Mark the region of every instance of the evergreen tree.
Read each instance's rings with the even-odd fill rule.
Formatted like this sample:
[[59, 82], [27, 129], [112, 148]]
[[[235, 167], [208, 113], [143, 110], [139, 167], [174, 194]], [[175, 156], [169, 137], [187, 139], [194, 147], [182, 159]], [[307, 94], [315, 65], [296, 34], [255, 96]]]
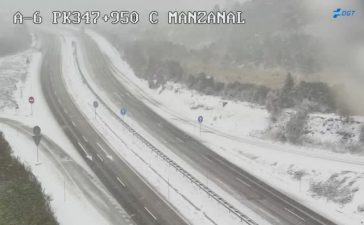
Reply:
[[292, 73], [288, 73], [284, 84], [281, 90], [280, 99], [280, 106], [283, 108], [289, 108], [294, 106], [294, 99], [292, 95], [293, 91], [295, 85], [294, 80], [291, 74]]

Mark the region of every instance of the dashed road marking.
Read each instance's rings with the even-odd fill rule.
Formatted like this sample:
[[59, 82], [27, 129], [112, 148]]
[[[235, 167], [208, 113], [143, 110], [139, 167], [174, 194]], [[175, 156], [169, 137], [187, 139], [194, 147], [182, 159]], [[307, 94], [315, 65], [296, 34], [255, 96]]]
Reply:
[[211, 162], [212, 160], [208, 157], [204, 155], [202, 157]]
[[150, 214], [153, 218], [155, 220], [157, 220], [157, 217], [146, 207], [143, 208], [149, 213], [147, 214]]
[[292, 211], [287, 208], [284, 208], [284, 210], [290, 213], [298, 218], [303, 221], [306, 221], [304, 219]]
[[124, 182], [118, 177], [116, 178], [119, 183], [125, 188], [126, 188], [126, 186]]
[[236, 180], [245, 185], [249, 187], [250, 187], [252, 186], [245, 181], [237, 177], [235, 177]]
[[108, 159], [113, 160], [113, 157], [109, 154], [107, 152], [101, 145], [100, 143], [96, 143], [99, 148], [103, 151], [107, 158], [110, 158]]
[[182, 138], [176, 137], [177, 140], [182, 143], [185, 143], [184, 140], [180, 139]]
[[101, 161], [103, 162], [104, 160], [98, 153], [97, 156], [100, 160]]
[[78, 142], [78, 144], [82, 150], [85, 154], [88, 159], [91, 160], [92, 160], [92, 156], [87, 152], [85, 148], [82, 144]]
[[88, 139], [87, 141], [86, 137], [82, 136], [83, 140], [88, 143]]

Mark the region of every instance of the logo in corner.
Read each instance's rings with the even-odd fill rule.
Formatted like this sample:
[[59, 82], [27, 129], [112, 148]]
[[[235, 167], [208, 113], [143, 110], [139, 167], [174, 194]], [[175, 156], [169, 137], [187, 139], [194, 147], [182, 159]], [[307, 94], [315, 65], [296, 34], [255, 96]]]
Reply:
[[333, 11], [333, 15], [332, 17], [333, 19], [337, 19], [339, 16], [344, 17], [354, 16], [356, 12], [355, 10], [342, 10], [341, 8], [337, 8], [337, 9]]
[[340, 16], [341, 8], [337, 8], [337, 9], [333, 11], [333, 18], [335, 19]]

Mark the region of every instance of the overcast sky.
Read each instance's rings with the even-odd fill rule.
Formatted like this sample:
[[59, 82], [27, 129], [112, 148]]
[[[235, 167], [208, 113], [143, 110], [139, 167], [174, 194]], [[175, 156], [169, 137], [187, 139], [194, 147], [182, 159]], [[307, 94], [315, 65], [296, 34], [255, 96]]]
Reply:
[[1, 0], [1, 7], [9, 9], [29, 9], [33, 10], [38, 9], [71, 9], [99, 9], [97, 10], [109, 9], [120, 10], [124, 9], [143, 10], [141, 9], [152, 10], [154, 9], [159, 10], [187, 9], [209, 9], [213, 7], [216, 3], [222, 4], [230, 0]]

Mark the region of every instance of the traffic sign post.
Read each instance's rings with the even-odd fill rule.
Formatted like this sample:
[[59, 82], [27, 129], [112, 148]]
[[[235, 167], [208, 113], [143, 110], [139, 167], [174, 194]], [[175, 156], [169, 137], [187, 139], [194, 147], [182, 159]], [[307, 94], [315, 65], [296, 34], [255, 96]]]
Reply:
[[35, 100], [33, 96], [30, 96], [28, 99], [29, 104], [30, 102], [31, 108], [31, 115], [33, 115], [33, 107], [32, 107], [35, 102]]
[[41, 137], [41, 128], [39, 126], [35, 126], [33, 129], [33, 135], [34, 133], [33, 138], [34, 142], [36, 145], [37, 149], [36, 154], [37, 154], [36, 159], [38, 165], [39, 163], [39, 146], [41, 139], [42, 135]]
[[120, 111], [120, 113], [122, 117], [123, 121], [125, 116], [126, 116], [127, 112], [126, 108], [122, 108]]
[[99, 103], [96, 101], [94, 101], [93, 104], [95, 114], [95, 118], [96, 120], [97, 112], [96, 114], [96, 110], [99, 106]]
[[198, 116], [197, 120], [199, 124], [200, 130], [200, 137], [201, 135], [201, 128], [203, 120], [204, 120], [203, 116], [199, 115], [201, 116]]

